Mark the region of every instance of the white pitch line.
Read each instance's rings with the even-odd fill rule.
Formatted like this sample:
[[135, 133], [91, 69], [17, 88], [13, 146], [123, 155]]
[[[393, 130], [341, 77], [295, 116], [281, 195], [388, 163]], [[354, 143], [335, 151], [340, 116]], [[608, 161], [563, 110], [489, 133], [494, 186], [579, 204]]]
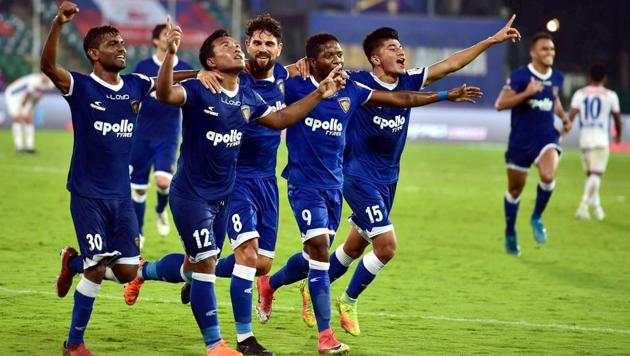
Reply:
[[[443, 316], [432, 316], [411, 314], [407, 313], [401, 314], [377, 312], [371, 312], [361, 311], [362, 315], [378, 317], [399, 318], [414, 318], [426, 320], [477, 324], [500, 325], [504, 325], [529, 328], [540, 328], [583, 332], [592, 333], [625, 334], [630, 334], [630, 329], [622, 329], [607, 327], [588, 327], [576, 325], [553, 323], [548, 324], [538, 323], [534, 323], [523, 320], [514, 321], [478, 318], [470, 318]], [[31, 290], [19, 290], [2, 287], [0, 287], [0, 292], [11, 294], [43, 295], [56, 297], [56, 293], [52, 292]], [[182, 304], [179, 301], [162, 299], [142, 296], [142, 302], [150, 302], [162, 304]], [[103, 294], [99, 294], [98, 298], [122, 301], [123, 297], [119, 295]], [[296, 312], [298, 308], [286, 307], [275, 305], [273, 311], [288, 312]], [[230, 307], [231, 303], [217, 303], [222, 307]]]
[[68, 170], [66, 169], [61, 169], [57, 167], [39, 166], [30, 166], [14, 165], [4, 166], [9, 170], [16, 170], [35, 173], [39, 173], [60, 174], [67, 174]]

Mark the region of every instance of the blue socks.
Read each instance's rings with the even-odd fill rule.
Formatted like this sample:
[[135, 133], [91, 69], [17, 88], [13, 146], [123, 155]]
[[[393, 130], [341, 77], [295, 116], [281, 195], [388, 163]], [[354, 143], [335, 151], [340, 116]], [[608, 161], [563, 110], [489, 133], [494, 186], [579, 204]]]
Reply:
[[504, 211], [505, 215], [506, 227], [505, 234], [511, 236], [516, 235], [515, 226], [520, 202], [520, 198], [515, 198], [507, 191], [504, 198]]
[[84, 277], [82, 277], [74, 293], [74, 304], [71, 323], [68, 338], [65, 346], [68, 347], [79, 344], [84, 342], [83, 337], [89, 321], [92, 312], [95, 299], [100, 289], [100, 285], [88, 280]]
[[304, 279], [306, 277], [309, 270], [309, 261], [304, 257], [302, 252], [299, 252], [290, 257], [287, 261], [287, 264], [270, 277], [270, 286], [275, 290], [284, 285], [288, 285]]
[[375, 278], [378, 273], [384, 266], [384, 265], [376, 256], [373, 251], [366, 254], [358, 265], [346, 290], [346, 295], [353, 299], [357, 299], [358, 297], [368, 286]]
[[83, 265], [83, 258], [79, 255], [77, 255], [69, 260], [68, 263], [70, 270], [76, 273], [83, 273], [84, 268]]
[[329, 263], [311, 260], [309, 261], [308, 284], [319, 333], [329, 328], [330, 328], [331, 310], [330, 283], [328, 272], [329, 268]]
[[157, 213], [162, 213], [165, 209], [168, 203], [169, 189], [170, 188], [162, 189], [158, 187], [157, 188], [157, 201], [156, 208], [155, 208]]
[[131, 193], [134, 210], [137, 218], [140, 234], [144, 235], [143, 234], [143, 229], [144, 219], [146, 207], [146, 200], [147, 196], [146, 194], [142, 195], [137, 194], [133, 188]]
[[537, 195], [534, 210], [532, 214], [532, 219], [539, 219], [547, 205], [550, 198], [555, 187], [555, 180], [549, 183], [538, 182], [537, 190]]
[[256, 272], [256, 268], [235, 264], [233, 270], [230, 287], [230, 293], [234, 317], [238, 343], [253, 335], [252, 330], [252, 310], [253, 294], [252, 289]]
[[338, 246], [334, 253], [330, 255], [329, 259], [330, 265], [329, 276], [331, 284], [346, 273], [350, 265], [354, 259], [345, 253], [343, 248], [344, 244]]
[[185, 257], [184, 254], [178, 253], [172, 253], [164, 256], [160, 259], [156, 261], [146, 261], [142, 268], [142, 279], [147, 280], [159, 280], [174, 283], [184, 282], [181, 269]]
[[231, 277], [233, 272], [236, 261], [235, 260], [235, 254], [230, 255], [219, 259], [216, 264], [215, 273], [217, 277], [226, 278]]
[[220, 331], [218, 316], [217, 303], [216, 296], [214, 290], [214, 285], [216, 278], [215, 274], [193, 273], [192, 277], [190, 303], [193, 314], [204, 339], [206, 347], [210, 348], [217, 344], [222, 339]]

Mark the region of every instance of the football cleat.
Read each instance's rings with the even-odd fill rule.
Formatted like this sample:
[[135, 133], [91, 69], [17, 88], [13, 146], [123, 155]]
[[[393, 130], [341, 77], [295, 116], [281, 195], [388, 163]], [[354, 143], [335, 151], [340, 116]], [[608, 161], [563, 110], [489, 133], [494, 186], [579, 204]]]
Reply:
[[251, 336], [241, 342], [237, 342], [237, 351], [241, 352], [243, 355], [266, 356], [274, 356], [274, 353], [266, 349], [265, 347], [258, 343], [257, 339], [253, 336]]
[[334, 334], [330, 328], [329, 328], [319, 333], [318, 350], [319, 354], [345, 354], [349, 352], [349, 346], [337, 340]]
[[61, 250], [60, 254], [61, 258], [61, 269], [60, 273], [57, 277], [56, 282], [56, 288], [58, 297], [62, 298], [66, 296], [72, 284], [73, 277], [77, 274], [71, 270], [69, 266], [69, 262], [73, 257], [78, 255], [78, 253], [73, 247], [67, 246]]
[[603, 221], [605, 217], [605, 214], [603, 208], [600, 206], [598, 206], [593, 208], [593, 212], [595, 219], [599, 221]]
[[302, 319], [306, 325], [310, 328], [314, 327], [316, 324], [316, 319], [313, 311], [312, 306], [310, 295], [308, 288], [306, 278], [299, 283], [299, 287], [302, 298]]
[[[126, 304], [131, 306], [135, 304], [139, 295], [140, 290], [144, 282], [145, 281], [137, 277], [130, 282], [126, 283], [124, 286], [123, 294]], [[140, 258], [140, 269], [145, 264], [145, 260], [142, 258]]]
[[584, 204], [580, 204], [580, 206], [577, 210], [575, 215], [577, 219], [584, 220], [588, 220], [590, 219], [590, 215], [588, 209], [588, 207]]
[[336, 299], [336, 306], [339, 313], [341, 326], [345, 331], [353, 336], [360, 336], [360, 329], [358, 320], [357, 309], [357, 302], [353, 303], [349, 303], [343, 295]]
[[517, 236], [516, 234], [512, 235], [506, 234], [505, 237], [505, 248], [507, 253], [510, 254], [517, 256], [520, 256], [521, 252], [518, 242]]
[[218, 344], [212, 348], [208, 350], [207, 351], [206, 356], [243, 356], [243, 354], [231, 348], [226, 344], [224, 340], [220, 340]]
[[546, 229], [542, 220], [542, 218], [534, 218], [532, 217], [530, 222], [533, 230], [534, 238], [539, 244], [542, 244], [546, 243], [547, 239], [547, 234]]
[[269, 283], [270, 276], [266, 275], [264, 276], [260, 276], [257, 280], [258, 302], [256, 306], [257, 316], [259, 322], [263, 323], [267, 323], [270, 317], [272, 308], [273, 300], [274, 299], [273, 295], [274, 291], [271, 287]]
[[66, 343], [64, 341], [63, 356], [93, 356], [93, 355], [90, 350], [87, 349], [83, 343], [71, 346], [72, 347], [66, 347]]
[[162, 236], [167, 236], [170, 232], [170, 227], [168, 215], [166, 210], [162, 211], [164, 212], [158, 213], [157, 212], [157, 217], [156, 222], [158, 234]]
[[190, 302], [190, 297], [191, 283], [189, 282], [185, 282], [182, 286], [180, 292], [180, 299], [182, 304], [189, 304]]

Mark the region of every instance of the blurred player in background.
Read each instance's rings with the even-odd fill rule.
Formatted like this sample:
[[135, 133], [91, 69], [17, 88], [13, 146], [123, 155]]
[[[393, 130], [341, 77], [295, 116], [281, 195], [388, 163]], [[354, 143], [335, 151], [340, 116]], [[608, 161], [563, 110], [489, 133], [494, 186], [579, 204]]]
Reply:
[[603, 220], [605, 216], [601, 203], [599, 192], [602, 176], [606, 169], [609, 153], [610, 117], [614, 118], [616, 133], [614, 137], [615, 142], [619, 143], [621, 139], [622, 127], [619, 99], [615, 92], [605, 87], [606, 79], [605, 67], [595, 65], [590, 68], [589, 85], [576, 91], [572, 97], [569, 118], [572, 122], [579, 114], [580, 145], [584, 170], [587, 176], [583, 196], [576, 214], [577, 219], [590, 219], [589, 206], [597, 220]]
[[84, 39], [84, 50], [93, 67], [93, 72], [89, 75], [68, 71], [56, 63], [62, 26], [73, 18], [78, 11], [76, 4], [66, 1], [61, 4], [53, 22], [41, 56], [41, 69], [61, 92], [70, 106], [74, 131], [73, 151], [67, 187], [71, 194], [70, 208], [81, 252], [81, 257], [71, 246], [62, 250], [62, 269], [57, 281], [57, 293], [59, 297], [65, 296], [70, 288], [73, 276], [80, 271], [84, 273], [74, 292], [74, 305], [68, 338], [64, 343], [64, 355], [92, 355], [84, 344], [84, 336], [103, 278], [123, 283], [133, 280], [137, 272], [139, 260], [139, 250], [137, 242], [139, 231], [130, 196], [129, 173], [128, 169], [134, 128], [140, 103], [153, 87], [153, 80], [142, 75], [118, 75], [126, 65], [126, 50], [121, 36], [117, 29], [109, 26], [96, 27], [89, 30]]
[[46, 75], [38, 73], [34, 73], [19, 78], [8, 86], [5, 91], [5, 97], [7, 110], [9, 115], [13, 120], [12, 131], [15, 147], [18, 152], [35, 153], [34, 124], [34, 109], [45, 91], [53, 89], [54, 85]]
[[[155, 209], [157, 216], [157, 230], [160, 236], [167, 236], [170, 231], [168, 216], [166, 209], [170, 185], [175, 163], [181, 123], [180, 117], [181, 113], [179, 108], [161, 103], [152, 94], [143, 100], [138, 117], [137, 129], [131, 156], [131, 177], [132, 199], [139, 225], [140, 233], [140, 248], [142, 249], [144, 242], [144, 233], [143, 228], [146, 204], [147, 190], [149, 186], [149, 174], [153, 165], [157, 196], [157, 203]], [[133, 72], [143, 74], [150, 77], [157, 76], [160, 66], [164, 59], [167, 49], [165, 24], [158, 24], [152, 31], [152, 43], [155, 48], [155, 52], [151, 57], [141, 61], [136, 66]], [[191, 70], [192, 66], [176, 56], [174, 57], [174, 70]]]
[[[357, 310], [358, 297], [370, 284], [396, 253], [397, 239], [390, 217], [399, 174], [401, 156], [405, 145], [411, 112], [409, 108], [373, 107], [360, 106], [348, 124], [347, 139], [343, 165], [344, 170], [343, 195], [353, 212], [349, 219], [351, 230], [346, 240], [330, 256], [330, 277], [331, 283], [346, 273], [351, 263], [361, 256], [370, 243], [374, 248], [361, 259], [346, 290], [335, 300], [342, 326], [350, 335], [358, 336], [360, 332]], [[443, 60], [429, 66], [405, 70], [406, 58], [396, 30], [391, 28], [379, 28], [367, 35], [363, 43], [364, 52], [372, 66], [372, 71], [349, 71], [350, 78], [373, 89], [392, 91], [410, 90], [417, 91], [453, 72], [460, 70], [493, 45], [509, 40], [520, 41], [520, 32], [511, 26], [516, 16], [512, 16], [505, 26], [492, 36]], [[303, 306], [310, 307], [308, 292], [302, 283]], [[313, 314], [308, 310], [302, 310], [303, 319], [308, 326]]]
[[536, 202], [530, 220], [535, 240], [542, 245], [547, 241], [547, 233], [542, 218], [542, 214], [549, 201], [556, 183], [555, 179], [561, 151], [559, 143], [561, 133], [554, 127], [554, 114], [560, 118], [563, 124], [562, 133], [569, 132], [572, 123], [565, 114], [559, 96], [565, 76], [560, 72], [552, 68], [556, 52], [551, 35], [544, 33], [538, 33], [533, 37], [530, 49], [531, 63], [512, 72], [506, 84], [496, 100], [495, 106], [497, 110], [511, 109], [511, 129], [505, 159], [507, 167], [508, 190], [505, 194], [504, 203], [506, 225], [505, 234], [505, 246], [507, 254], [520, 255], [520, 249], [515, 228], [521, 194], [526, 182], [529, 169], [533, 163], [537, 166], [540, 180], [538, 184]]

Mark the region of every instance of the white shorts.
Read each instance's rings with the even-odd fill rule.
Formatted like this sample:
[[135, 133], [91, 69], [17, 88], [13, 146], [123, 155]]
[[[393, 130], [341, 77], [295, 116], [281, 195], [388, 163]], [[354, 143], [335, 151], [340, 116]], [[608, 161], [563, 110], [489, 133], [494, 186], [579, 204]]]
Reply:
[[5, 97], [7, 111], [11, 118], [14, 118], [18, 116], [24, 116], [28, 115], [33, 108], [32, 104], [30, 101], [25, 104], [27, 105], [21, 105], [20, 98]]
[[582, 149], [582, 157], [583, 169], [587, 172], [591, 172], [604, 173], [606, 169], [609, 156], [609, 147], [600, 147], [598, 148]]

